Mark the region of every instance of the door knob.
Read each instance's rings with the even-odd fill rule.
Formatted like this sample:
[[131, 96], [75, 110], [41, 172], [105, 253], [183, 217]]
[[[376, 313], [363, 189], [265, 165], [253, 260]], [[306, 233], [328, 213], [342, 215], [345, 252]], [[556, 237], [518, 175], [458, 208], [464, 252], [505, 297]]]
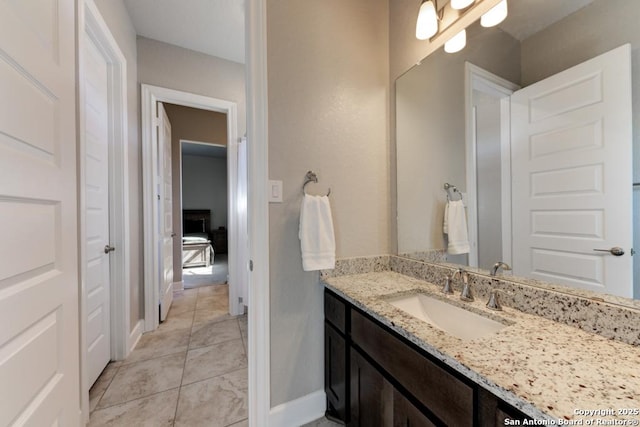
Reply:
[[111, 252], [115, 251], [115, 247], [109, 246], [110, 245], [105, 245], [104, 249], [104, 253], [107, 254], [110, 252]]
[[608, 252], [615, 256], [620, 256], [624, 255], [625, 251], [620, 247], [613, 247], [609, 249], [593, 249], [594, 251], [603, 252]]
[[176, 235], [175, 231], [174, 233], [173, 231], [171, 234], [171, 237], [175, 237]]

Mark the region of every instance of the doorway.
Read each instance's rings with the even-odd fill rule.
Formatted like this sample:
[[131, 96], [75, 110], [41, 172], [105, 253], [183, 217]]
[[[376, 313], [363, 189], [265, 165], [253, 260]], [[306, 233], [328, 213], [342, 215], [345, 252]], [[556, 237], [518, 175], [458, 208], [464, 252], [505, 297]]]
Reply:
[[191, 289], [204, 286], [228, 283], [228, 214], [229, 210], [227, 193], [228, 181], [227, 158], [227, 146], [209, 143], [180, 140], [180, 154], [181, 178], [179, 185], [181, 192], [181, 232], [182, 240], [179, 250], [174, 255], [174, 269], [182, 272], [180, 289]]
[[[470, 249], [469, 256], [469, 265], [489, 270], [496, 260], [511, 263], [511, 231], [510, 118], [509, 97], [519, 86], [468, 62], [465, 65], [466, 81], [465, 85], [466, 139], [466, 176], [468, 225]], [[482, 242], [492, 242], [492, 244], [482, 248]]]
[[237, 134], [236, 104], [228, 101], [160, 87], [143, 84], [141, 88], [142, 94], [142, 121], [144, 217], [144, 236], [145, 250], [144, 254], [145, 276], [145, 331], [155, 330], [159, 324], [158, 311], [159, 291], [156, 285], [160, 280], [159, 273], [162, 260], [159, 253], [158, 239], [155, 232], [158, 228], [158, 223], [163, 214], [159, 205], [153, 202], [157, 199], [158, 179], [158, 157], [156, 141], [157, 135], [154, 131], [156, 120], [154, 116], [157, 110], [157, 102], [167, 103], [226, 114], [227, 122], [227, 152], [229, 212], [228, 216], [229, 288], [229, 314], [236, 315], [244, 312], [244, 305], [240, 300], [238, 281], [239, 269], [246, 268], [248, 261], [247, 251], [241, 250], [244, 246], [238, 247], [236, 238], [238, 226], [237, 222], [236, 208], [239, 204], [237, 186], [237, 156], [239, 141]]

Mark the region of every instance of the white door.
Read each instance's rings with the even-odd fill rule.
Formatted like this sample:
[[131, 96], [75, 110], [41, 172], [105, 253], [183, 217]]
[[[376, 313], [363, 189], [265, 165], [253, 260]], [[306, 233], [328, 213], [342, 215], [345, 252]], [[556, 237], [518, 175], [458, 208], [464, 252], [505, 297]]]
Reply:
[[[626, 297], [632, 297], [632, 171], [631, 82], [630, 45], [625, 45], [514, 93], [512, 97], [512, 130], [513, 266], [515, 274]], [[607, 249], [621, 247], [625, 255], [617, 256], [595, 249]]]
[[85, 235], [84, 250], [86, 298], [86, 350], [88, 373], [88, 384], [93, 384], [110, 360], [110, 259], [111, 250], [109, 235], [109, 142], [108, 127], [109, 119], [108, 96], [108, 64], [90, 37], [86, 37], [83, 49], [84, 89], [84, 142], [85, 182], [84, 189], [85, 211]]
[[161, 216], [159, 222], [159, 234], [160, 280], [160, 322], [165, 320], [173, 299], [173, 249], [172, 202], [171, 144], [171, 126], [162, 103], [158, 103], [158, 146], [159, 166], [158, 170], [161, 175], [157, 178], [160, 184], [159, 201], [160, 205], [158, 210]]
[[77, 217], [75, 95], [75, 0], [59, 0], [54, 2], [0, 1], [0, 302], [0, 425], [51, 426], [80, 426], [79, 333], [79, 304], [77, 243], [78, 227]]

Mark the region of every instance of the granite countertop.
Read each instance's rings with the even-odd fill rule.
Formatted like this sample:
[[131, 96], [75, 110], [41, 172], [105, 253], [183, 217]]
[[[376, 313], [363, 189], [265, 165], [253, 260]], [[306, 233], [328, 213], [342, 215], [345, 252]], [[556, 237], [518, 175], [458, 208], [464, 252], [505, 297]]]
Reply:
[[[419, 291], [433, 294], [438, 298], [445, 298], [436, 285], [393, 272], [387, 271], [322, 279], [326, 286], [457, 371], [535, 419], [561, 420], [590, 420], [604, 426], [607, 421], [628, 419], [634, 426], [640, 419], [640, 348], [612, 340], [537, 316], [504, 307], [502, 312], [489, 311], [478, 298], [472, 303], [461, 303], [457, 294], [446, 297], [450, 302], [510, 325], [486, 338], [463, 341], [409, 315], [384, 300], [390, 296]], [[594, 410], [614, 410], [614, 417], [606, 413], [579, 413]], [[617, 410], [632, 409], [630, 415], [618, 415]]]

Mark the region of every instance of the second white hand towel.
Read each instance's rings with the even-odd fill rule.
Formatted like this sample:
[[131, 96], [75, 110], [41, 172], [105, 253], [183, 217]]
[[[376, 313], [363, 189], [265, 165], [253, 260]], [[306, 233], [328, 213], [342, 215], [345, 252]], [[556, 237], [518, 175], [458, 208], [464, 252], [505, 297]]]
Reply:
[[334, 231], [329, 200], [328, 196], [314, 196], [305, 194], [301, 207], [299, 232], [299, 236], [301, 243], [303, 270], [308, 271], [331, 269], [335, 268], [335, 240]]
[[461, 199], [457, 201], [449, 201], [445, 211], [445, 225], [448, 236], [448, 253], [453, 254], [462, 254], [469, 253], [470, 249], [468, 238], [466, 215], [464, 203]]

